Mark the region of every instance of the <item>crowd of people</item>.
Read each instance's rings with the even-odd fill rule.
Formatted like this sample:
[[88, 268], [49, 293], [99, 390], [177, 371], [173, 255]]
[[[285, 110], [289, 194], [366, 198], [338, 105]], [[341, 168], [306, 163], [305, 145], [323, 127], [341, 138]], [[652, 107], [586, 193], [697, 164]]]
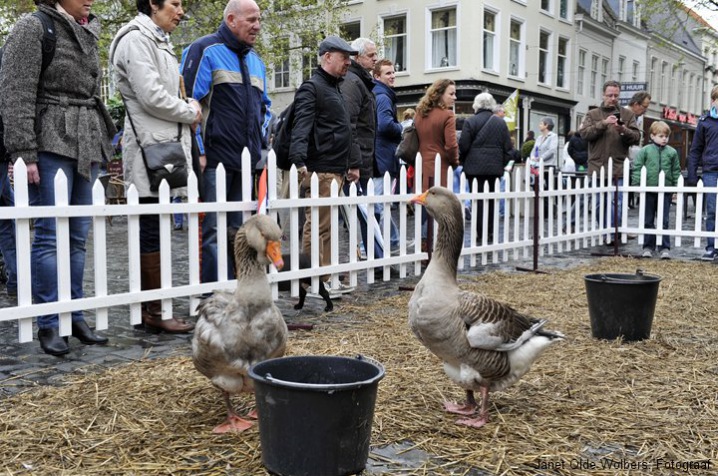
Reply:
[[[447, 166], [462, 167], [469, 182], [492, 191], [510, 162], [527, 161], [531, 166], [558, 167], [559, 149], [552, 117], [541, 118], [538, 137], [531, 130], [517, 151], [503, 116], [503, 109], [488, 92], [474, 98], [474, 114], [457, 127], [455, 82], [441, 78], [430, 85], [416, 107], [398, 118], [394, 63], [379, 56], [375, 42], [359, 37], [350, 43], [337, 36], [327, 36], [318, 46], [319, 66], [295, 93], [289, 159], [297, 169], [303, 196], [308, 196], [313, 174], [317, 176], [320, 196], [329, 196], [333, 182], [346, 190], [351, 182], [364, 194], [371, 179], [375, 193], [383, 193], [385, 174], [395, 181], [402, 165], [394, 153], [409, 125], [414, 124], [423, 163], [423, 190], [435, 185], [447, 186]], [[146, 151], [153, 145], [176, 142], [187, 166], [199, 176], [205, 202], [217, 201], [217, 166], [224, 165], [227, 201], [243, 200], [241, 150], [249, 150], [254, 169], [268, 143], [272, 113], [268, 90], [266, 66], [254, 48], [261, 29], [261, 11], [255, 0], [228, 0], [218, 30], [192, 42], [178, 59], [169, 38], [184, 16], [181, 0], [137, 0], [137, 16], [116, 33], [108, 54], [126, 110], [122, 153], [125, 183], [134, 185], [143, 204], [158, 204], [159, 194], [152, 185]], [[0, 76], [0, 114], [5, 118], [3, 163], [0, 169], [0, 206], [13, 206], [8, 173], [19, 156], [26, 162], [32, 205], [54, 205], [54, 175], [62, 169], [68, 179], [68, 204], [90, 205], [92, 186], [102, 163], [112, 159], [115, 127], [100, 97], [99, 21], [86, 0], [38, 0], [38, 9], [54, 22], [57, 50], [48, 66], [40, 46], [45, 32], [43, 20], [34, 14], [18, 20], [7, 40]], [[623, 162], [635, 155], [632, 182], [640, 178], [641, 167], [646, 166], [649, 185], [657, 184], [658, 172], [665, 171], [667, 185], [675, 184], [680, 171], [675, 150], [667, 145], [670, 130], [664, 122], [652, 123], [649, 144], [631, 152], [642, 140], [638, 120], [650, 103], [650, 94], [636, 94], [627, 108], [618, 107], [620, 84], [611, 80], [604, 85], [602, 104], [587, 113], [578, 130], [567, 140], [566, 151], [577, 170], [591, 174], [606, 166], [610, 156], [613, 160], [612, 181], [621, 185]], [[36, 218], [31, 260], [33, 301], [40, 304], [58, 300], [56, 224], [54, 218]], [[712, 132], [718, 125], [718, 88], [714, 88], [710, 113], [700, 119], [688, 162], [688, 182], [696, 183], [699, 165], [705, 185], [716, 186], [718, 158]], [[144, 291], [160, 287], [160, 219], [157, 214], [140, 216], [141, 286]], [[230, 280], [235, 272], [231, 256], [218, 256], [216, 213], [207, 213], [202, 223], [202, 282], [216, 282], [224, 268]], [[73, 216], [70, 220], [71, 298], [82, 298], [86, 243], [91, 218]], [[313, 220], [318, 220], [320, 265], [330, 265], [331, 240], [330, 207], [319, 207], [316, 217], [307, 206], [301, 239], [304, 253], [310, 254]], [[195, 325], [174, 316], [163, 316], [159, 300], [142, 305], [142, 326], [149, 332], [188, 333]], [[37, 317], [38, 335], [42, 350], [54, 356], [69, 353], [67, 340], [59, 335], [57, 313]], [[17, 293], [14, 225], [8, 220], [0, 222], [0, 249], [6, 263], [8, 293]], [[72, 335], [85, 344], [105, 344], [108, 340], [89, 327], [81, 311], [72, 312]], [[654, 228], [658, 194], [647, 193], [646, 227]], [[482, 205], [478, 205], [477, 234], [493, 237], [493, 207], [489, 207], [488, 230], [483, 230]], [[375, 206], [375, 216], [364, 216], [361, 226], [362, 242], [367, 244], [367, 221], [384, 219], [383, 206]], [[708, 231], [715, 227], [715, 195], [708, 195]], [[351, 288], [337, 281], [325, 284], [332, 293], [352, 292]], [[242, 213], [228, 213], [228, 228], [240, 228]], [[670, 241], [665, 234], [658, 250], [662, 257], [669, 257]], [[655, 237], [646, 237], [644, 256], [654, 253]], [[391, 223], [391, 248], [399, 247], [398, 229]], [[714, 241], [709, 238], [704, 259], [715, 258]], [[671, 202], [664, 200], [662, 221], [666, 227]], [[435, 176], [434, 161], [438, 156], [442, 174]], [[380, 246], [373, 251], [378, 258], [389, 251]], [[621, 214], [620, 196], [611, 210]], [[172, 192], [181, 196], [179, 185]]]

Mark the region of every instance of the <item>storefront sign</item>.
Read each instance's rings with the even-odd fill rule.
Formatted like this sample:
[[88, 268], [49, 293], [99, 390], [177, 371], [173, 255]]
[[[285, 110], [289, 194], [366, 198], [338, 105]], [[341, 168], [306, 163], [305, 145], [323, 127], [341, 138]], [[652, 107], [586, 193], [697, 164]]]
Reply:
[[685, 114], [684, 113], [680, 113], [675, 109], [668, 107], [663, 107], [662, 118], [665, 119], [687, 124], [694, 126], [697, 124], [697, 117], [689, 113]]
[[619, 96], [619, 105], [623, 106], [627, 106], [630, 100], [636, 92], [643, 91], [647, 91], [647, 82], [626, 82], [621, 84]]

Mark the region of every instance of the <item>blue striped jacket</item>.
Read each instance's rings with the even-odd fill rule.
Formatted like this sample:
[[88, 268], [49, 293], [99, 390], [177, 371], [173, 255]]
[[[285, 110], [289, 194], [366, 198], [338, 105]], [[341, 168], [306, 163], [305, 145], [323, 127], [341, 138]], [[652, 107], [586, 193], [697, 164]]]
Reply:
[[180, 69], [184, 78], [187, 95], [196, 99], [202, 104], [203, 119], [201, 126], [202, 141], [208, 167], [216, 167], [220, 162], [228, 169], [241, 171], [241, 153], [245, 146], [251, 153], [253, 170], [260, 158], [262, 145], [271, 117], [271, 101], [267, 94], [266, 67], [255, 51], [237, 39], [223, 21], [217, 32], [198, 39], [183, 51]]

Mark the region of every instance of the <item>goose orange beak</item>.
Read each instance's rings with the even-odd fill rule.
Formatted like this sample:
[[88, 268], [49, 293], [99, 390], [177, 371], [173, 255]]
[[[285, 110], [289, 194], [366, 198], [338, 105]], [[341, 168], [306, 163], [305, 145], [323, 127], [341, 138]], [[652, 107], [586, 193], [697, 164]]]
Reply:
[[266, 254], [267, 258], [273, 263], [277, 270], [281, 270], [283, 268], [284, 264], [281, 251], [281, 241], [270, 241], [267, 243]]
[[418, 204], [421, 205], [425, 205], [426, 198], [428, 194], [428, 190], [423, 193], [419, 195], [417, 195], [410, 199], [410, 203]]

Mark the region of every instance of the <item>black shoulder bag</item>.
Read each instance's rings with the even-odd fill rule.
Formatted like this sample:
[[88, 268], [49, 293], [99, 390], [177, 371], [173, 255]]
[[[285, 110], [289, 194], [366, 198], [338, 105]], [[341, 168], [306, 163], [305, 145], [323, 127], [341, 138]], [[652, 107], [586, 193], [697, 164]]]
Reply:
[[131, 125], [137, 144], [140, 149], [146, 168], [150, 184], [150, 190], [157, 193], [162, 180], [166, 180], [171, 189], [183, 187], [187, 186], [188, 173], [187, 166], [187, 159], [181, 142], [182, 132], [182, 124], [178, 122], [178, 135], [176, 141], [163, 142], [154, 144], [143, 147], [140, 142], [133, 122], [129, 110], [126, 106], [126, 113]]

